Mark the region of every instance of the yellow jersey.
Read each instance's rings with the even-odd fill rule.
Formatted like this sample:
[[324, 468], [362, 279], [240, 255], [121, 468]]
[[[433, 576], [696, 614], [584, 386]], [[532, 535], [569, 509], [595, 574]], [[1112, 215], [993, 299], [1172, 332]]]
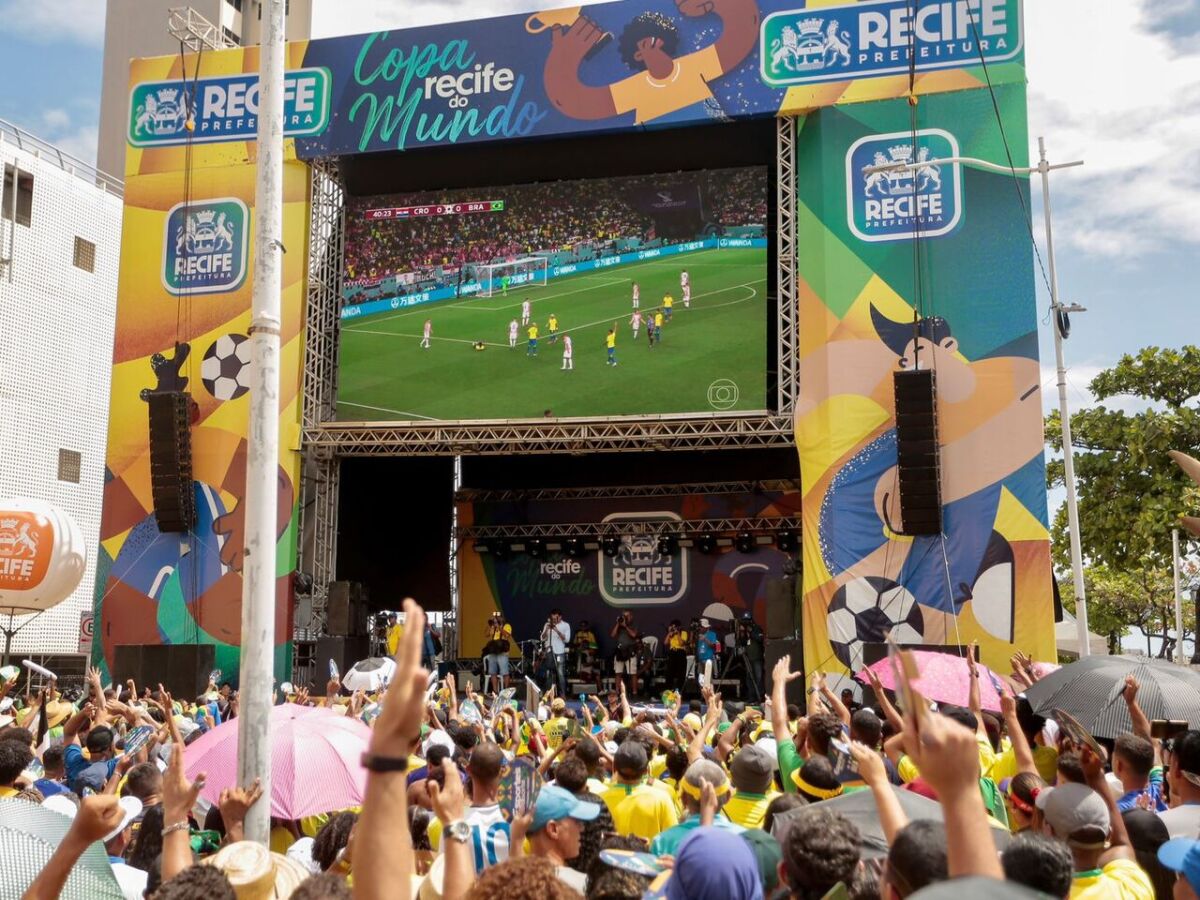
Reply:
[[689, 649], [689, 634], [685, 631], [680, 631], [670, 636], [667, 640], [667, 649], [673, 651]]
[[387, 643], [389, 654], [393, 657], [396, 655], [401, 638], [403, 634], [403, 625], [398, 623], [390, 626], [387, 632]]
[[654, 319], [654, 323], [656, 327], [661, 327], [664, 319], [662, 313], [655, 313]]
[[668, 308], [668, 309], [673, 307], [673, 300], [672, 296], [668, 294], [664, 296], [662, 304], [664, 308]]
[[1114, 859], [1098, 871], [1074, 874], [1068, 900], [1105, 900], [1116, 897], [1126, 900], [1154, 900], [1155, 891], [1148, 875], [1135, 861], [1127, 859]]
[[679, 823], [679, 816], [669, 795], [669, 788], [664, 790], [645, 784], [634, 785], [614, 784], [609, 787], [601, 797], [609, 808], [613, 818], [615, 830], [622, 835], [636, 835], [649, 841], [663, 831]]
[[606, 346], [609, 348], [615, 348], [616, 338], [615, 333], [610, 332], [606, 336]]
[[551, 332], [558, 330], [558, 323], [557, 319], [553, 316], [551, 316], [548, 321], [548, 327]]
[[538, 327], [535, 325], [531, 325], [528, 329], [528, 336], [530, 340], [535, 340], [538, 336]]
[[726, 803], [723, 809], [728, 818], [736, 824], [748, 829], [761, 829], [767, 807], [779, 794], [773, 791], [765, 794], [759, 794], [737, 791]]

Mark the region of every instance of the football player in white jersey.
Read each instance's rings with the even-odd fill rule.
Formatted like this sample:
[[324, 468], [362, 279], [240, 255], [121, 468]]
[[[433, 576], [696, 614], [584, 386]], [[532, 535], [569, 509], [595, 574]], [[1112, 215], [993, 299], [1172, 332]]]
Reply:
[[423, 329], [423, 337], [420, 346], [425, 349], [429, 349], [431, 346], [431, 342], [430, 344], [432, 328], [431, 320], [426, 320]]
[[516, 349], [518, 338], [518, 330], [519, 328], [517, 319], [510, 320], [508, 335], [510, 349]]
[[690, 284], [689, 274], [688, 274], [687, 270], [681, 270], [680, 281], [681, 291], [687, 288]]
[[522, 302], [522, 312], [521, 325], [527, 325], [530, 323], [531, 313], [531, 302], [527, 299]]
[[562, 370], [573, 370], [573, 359], [572, 340], [569, 334], [563, 336], [563, 359]]
[[636, 341], [642, 321], [642, 315], [639, 310], [635, 310], [632, 315], [630, 320], [630, 324], [632, 328], [632, 338]]
[[635, 280], [632, 284], [632, 309], [637, 310], [640, 308], [640, 292], [638, 283]]
[[682, 301], [685, 308], [690, 308], [690, 284], [685, 284], [682, 288]]

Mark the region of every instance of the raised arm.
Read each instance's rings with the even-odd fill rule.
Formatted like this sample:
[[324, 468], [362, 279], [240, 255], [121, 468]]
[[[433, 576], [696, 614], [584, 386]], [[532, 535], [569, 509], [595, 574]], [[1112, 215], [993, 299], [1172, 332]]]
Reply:
[[551, 46], [544, 69], [544, 88], [550, 101], [559, 112], [572, 118], [590, 120], [608, 118], [618, 114], [609, 88], [586, 86], [579, 78], [579, 67], [588, 54], [604, 39], [605, 31], [588, 17], [581, 14], [568, 29], [556, 27], [551, 30]]
[[987, 735], [984, 723], [978, 665], [977, 665], [978, 643], [973, 641], [968, 647], [967, 660], [969, 679], [969, 686], [968, 703], [970, 711], [974, 714], [976, 725], [976, 733], [986, 739]]
[[1126, 676], [1122, 696], [1127, 706], [1132, 723], [1133, 733], [1154, 743], [1151, 733], [1151, 724], [1137, 700], [1137, 695], [1140, 685], [1134, 676], [1131, 674]]
[[722, 72], [727, 73], [736, 68], [755, 47], [759, 33], [759, 13], [756, 0], [675, 0], [680, 12], [688, 16], [700, 16], [713, 11], [722, 21], [721, 35], [714, 44]]
[[1033, 755], [1032, 750], [1026, 737], [1020, 726], [1016, 710], [1016, 699], [1010, 694], [1006, 692], [1001, 695], [1001, 710], [1014, 754], [1018, 772], [1027, 772], [1033, 774], [1038, 774]]
[[850, 752], [857, 765], [859, 775], [871, 790], [877, 806], [878, 815], [886, 840], [890, 846], [901, 829], [907, 825], [909, 820], [889, 782], [882, 758], [874, 749], [853, 741], [850, 745]]
[[837, 715], [844, 725], [849, 726], [851, 719], [851, 715], [848, 709], [841, 700], [828, 686], [824, 673], [820, 673], [820, 678], [817, 685], [822, 697], [828, 704], [836, 716]]
[[892, 729], [894, 733], [900, 733], [903, 727], [902, 718], [888, 697], [877, 673], [871, 667], [866, 670], [876, 701]]
[[1122, 814], [1118, 808], [1104, 773], [1104, 763], [1091, 748], [1086, 746], [1078, 748], [1080, 763], [1087, 785], [1099, 794], [1108, 809], [1110, 822], [1109, 848], [1100, 856], [1099, 864], [1101, 867], [1116, 859], [1126, 859], [1135, 860], [1136, 856], [1128, 835]]
[[786, 692], [786, 685], [796, 679], [802, 677], [802, 673], [790, 671], [790, 656], [784, 656], [777, 662], [772, 671], [772, 684], [770, 717], [774, 736], [778, 742], [789, 739], [790, 733], [787, 715]]

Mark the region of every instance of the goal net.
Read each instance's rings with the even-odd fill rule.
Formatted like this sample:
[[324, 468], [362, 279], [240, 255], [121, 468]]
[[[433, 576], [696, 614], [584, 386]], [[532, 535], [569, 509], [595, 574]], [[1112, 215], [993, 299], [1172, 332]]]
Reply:
[[480, 286], [478, 295], [489, 297], [504, 293], [507, 289], [514, 288], [544, 287], [547, 282], [547, 258], [539, 256], [532, 256], [499, 263], [477, 264], [475, 270]]

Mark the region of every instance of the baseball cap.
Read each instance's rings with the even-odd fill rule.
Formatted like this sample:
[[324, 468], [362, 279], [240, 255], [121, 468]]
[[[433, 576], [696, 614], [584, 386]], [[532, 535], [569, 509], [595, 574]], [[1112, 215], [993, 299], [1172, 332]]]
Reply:
[[731, 768], [732, 781], [736, 790], [754, 793], [765, 793], [771, 784], [773, 771], [772, 758], [765, 750], [756, 745], [750, 745], [739, 751], [732, 761]]
[[422, 743], [422, 755], [427, 757], [430, 748], [434, 746], [440, 746], [445, 747], [452, 755], [456, 748], [454, 741], [447, 732], [441, 729], [437, 729], [429, 733]]
[[756, 859], [758, 865], [760, 877], [763, 883], [764, 892], [773, 892], [779, 883], [778, 872], [778, 866], [782, 859], [782, 849], [779, 841], [761, 829], [748, 829], [741, 834], [742, 838], [750, 848]]
[[1167, 841], [1159, 849], [1157, 855], [1159, 862], [1167, 868], [1183, 874], [1194, 892], [1200, 893], [1200, 840], [1183, 837]]
[[[1110, 828], [1110, 819], [1107, 807], [1101, 796], [1085, 784], [1067, 783], [1044, 789], [1038, 795], [1035, 802], [1056, 835], [1073, 847], [1096, 849], [1102, 847]], [[1097, 841], [1074, 840], [1070, 837], [1086, 829], [1091, 829], [1101, 833]]]
[[710, 627], [710, 620], [706, 617], [702, 617], [699, 621], [700, 626], [706, 628]]
[[695, 713], [689, 713], [683, 717], [682, 722], [694, 731], [699, 731], [703, 723], [701, 717]]
[[549, 822], [569, 818], [585, 822], [594, 820], [600, 813], [600, 804], [579, 800], [567, 790], [558, 786], [548, 785], [540, 790], [535, 803], [533, 820], [527, 832], [533, 834], [543, 829]]

